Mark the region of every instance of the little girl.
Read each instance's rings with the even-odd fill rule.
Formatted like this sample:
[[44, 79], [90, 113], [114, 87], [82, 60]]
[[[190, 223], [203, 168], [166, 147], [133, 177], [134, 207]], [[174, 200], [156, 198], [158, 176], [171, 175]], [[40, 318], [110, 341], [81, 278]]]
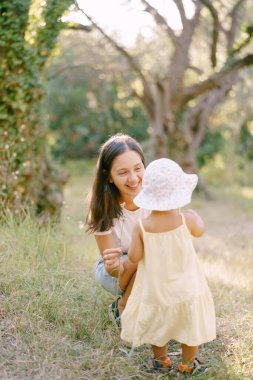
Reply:
[[190, 203], [192, 193], [197, 184], [198, 178], [196, 174], [186, 174], [177, 163], [163, 157], [150, 163], [146, 169], [143, 179], [141, 192], [134, 198], [134, 202], [137, 206], [152, 211], [148, 217], [139, 221], [138, 225], [134, 227], [132, 243], [126, 261], [121, 265], [119, 285], [123, 290], [127, 285], [136, 271], [136, 276], [133, 288], [121, 318], [122, 327], [121, 338], [135, 347], [148, 343], [152, 345], [154, 358], [145, 365], [149, 369], [167, 369], [171, 367], [171, 361], [167, 354], [167, 344], [169, 340], [173, 339], [181, 343], [182, 349], [182, 361], [178, 367], [180, 372], [192, 373], [200, 368], [197, 357], [199, 345], [212, 340], [216, 338], [215, 314], [212, 296], [194, 249], [191, 236], [200, 237], [204, 231], [204, 223], [199, 215], [193, 209], [180, 212], [180, 208]]

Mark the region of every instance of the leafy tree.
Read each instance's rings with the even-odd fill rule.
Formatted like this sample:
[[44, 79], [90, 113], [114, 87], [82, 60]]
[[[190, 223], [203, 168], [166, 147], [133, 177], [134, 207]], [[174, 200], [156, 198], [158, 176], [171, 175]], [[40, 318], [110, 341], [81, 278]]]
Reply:
[[[117, 51], [121, 53], [125, 58], [140, 84], [138, 90], [133, 84], [133, 92], [141, 101], [149, 118], [154, 154], [157, 157], [168, 155], [173, 157], [187, 170], [198, 172], [196, 155], [200, 145], [204, 138], [208, 128], [208, 119], [217, 105], [224, 101], [239, 78], [239, 73], [243, 68], [253, 64], [253, 55], [250, 51], [251, 42], [253, 34], [253, 28], [246, 10], [251, 6], [246, 0], [226, 1], [194, 0], [195, 12], [191, 18], [187, 18], [184, 4], [182, 0], [173, 0], [176, 6], [181, 19], [182, 29], [179, 34], [168, 24], [166, 16], [162, 14], [149, 1], [141, 0], [145, 11], [152, 16], [161, 32], [159, 36], [163, 37], [163, 49], [155, 55], [155, 64], [152, 65], [145, 60], [145, 54], [134, 54], [101, 28], [95, 20], [82, 9], [81, 10], [91, 23]], [[200, 185], [208, 195], [208, 190], [201, 179]], [[203, 55], [205, 59], [205, 65], [203, 65]]]
[[64, 180], [63, 175], [55, 170], [49, 162], [45, 138], [46, 129], [42, 122], [40, 107], [44, 92], [42, 77], [43, 70], [49, 56], [54, 48], [60, 31], [65, 25], [60, 21], [63, 14], [71, 4], [71, 0], [49, 0], [42, 2], [38, 0], [2, 0], [0, 4], [0, 122], [0, 210], [1, 216], [7, 210], [17, 212], [27, 207], [35, 207], [37, 213], [43, 213], [47, 216], [57, 214], [62, 200], [61, 187]]
[[50, 131], [49, 140], [52, 144], [52, 151], [57, 158], [83, 158], [97, 155], [99, 146], [105, 141], [108, 136], [120, 132], [126, 132], [141, 140], [148, 139], [147, 128], [147, 120], [137, 99], [133, 99], [131, 95], [127, 93], [125, 83], [133, 79], [124, 60], [113, 50], [109, 52], [103, 48], [96, 35], [91, 33], [87, 36], [82, 33], [63, 32], [61, 36], [56, 57], [52, 57], [46, 74], [49, 79], [48, 90], [45, 105], [45, 112], [48, 116]]

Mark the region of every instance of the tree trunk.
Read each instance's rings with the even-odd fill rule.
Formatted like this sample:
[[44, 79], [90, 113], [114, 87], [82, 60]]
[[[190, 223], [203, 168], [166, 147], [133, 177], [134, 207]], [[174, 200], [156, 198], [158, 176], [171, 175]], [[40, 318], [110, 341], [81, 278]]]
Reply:
[[[198, 189], [209, 199], [213, 199], [214, 198], [212, 194], [209, 190], [203, 178], [200, 176], [197, 161], [197, 151], [205, 135], [205, 120], [198, 115], [197, 114], [193, 120], [192, 115], [186, 112], [184, 116], [183, 114], [175, 124], [176, 117], [165, 108], [156, 107], [156, 119], [150, 121], [150, 127], [152, 130], [152, 138], [153, 156], [154, 158], [167, 157], [174, 160], [188, 173], [196, 173], [199, 177]], [[159, 101], [163, 104], [166, 100], [160, 97]]]
[[46, 127], [42, 120], [40, 112], [40, 104], [44, 93], [41, 78], [43, 66], [55, 43], [60, 28], [57, 22], [62, 13], [69, 6], [69, 1], [60, 2], [48, 1], [44, 9], [49, 16], [45, 18], [45, 26], [38, 28], [41, 39], [36, 43], [30, 45], [25, 37], [29, 24], [29, 13], [31, 4], [29, 0], [22, 1], [18, 0], [9, 1], [5, 0], [0, 3], [0, 27], [1, 31], [0, 70], [0, 91], [1, 95], [0, 104], [1, 113], [0, 120], [0, 217], [7, 213], [22, 214], [28, 209], [44, 215], [47, 220], [49, 216], [59, 216], [59, 212], [62, 202], [62, 186], [67, 177], [61, 174], [50, 165], [46, 147]]

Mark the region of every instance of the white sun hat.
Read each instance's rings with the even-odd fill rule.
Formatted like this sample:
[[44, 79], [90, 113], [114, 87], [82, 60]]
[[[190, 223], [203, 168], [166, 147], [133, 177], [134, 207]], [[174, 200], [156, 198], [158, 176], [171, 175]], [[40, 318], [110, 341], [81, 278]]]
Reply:
[[195, 174], [187, 174], [182, 169], [175, 161], [166, 158], [162, 158], [153, 161], [148, 165], [142, 180], [142, 190], [134, 199], [134, 203], [139, 207], [149, 210], [155, 210], [160, 211], [173, 210], [185, 206], [191, 202], [192, 193], [198, 182], [198, 176]]

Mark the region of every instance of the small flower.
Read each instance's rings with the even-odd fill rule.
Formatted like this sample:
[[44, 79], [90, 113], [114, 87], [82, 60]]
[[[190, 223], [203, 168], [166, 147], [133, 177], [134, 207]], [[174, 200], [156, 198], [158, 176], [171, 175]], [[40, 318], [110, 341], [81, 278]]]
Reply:
[[26, 141], [25, 140], [24, 137], [21, 137], [20, 140], [22, 142]]
[[5, 149], [8, 150], [10, 146], [8, 145], [10, 144], [5, 144]]
[[82, 221], [79, 221], [79, 228], [80, 230], [84, 228], [85, 225], [84, 224]]
[[4, 131], [3, 135], [4, 133], [4, 136], [6, 136], [8, 135], [8, 131]]
[[20, 198], [20, 195], [18, 191], [15, 191], [14, 194], [17, 199]]

